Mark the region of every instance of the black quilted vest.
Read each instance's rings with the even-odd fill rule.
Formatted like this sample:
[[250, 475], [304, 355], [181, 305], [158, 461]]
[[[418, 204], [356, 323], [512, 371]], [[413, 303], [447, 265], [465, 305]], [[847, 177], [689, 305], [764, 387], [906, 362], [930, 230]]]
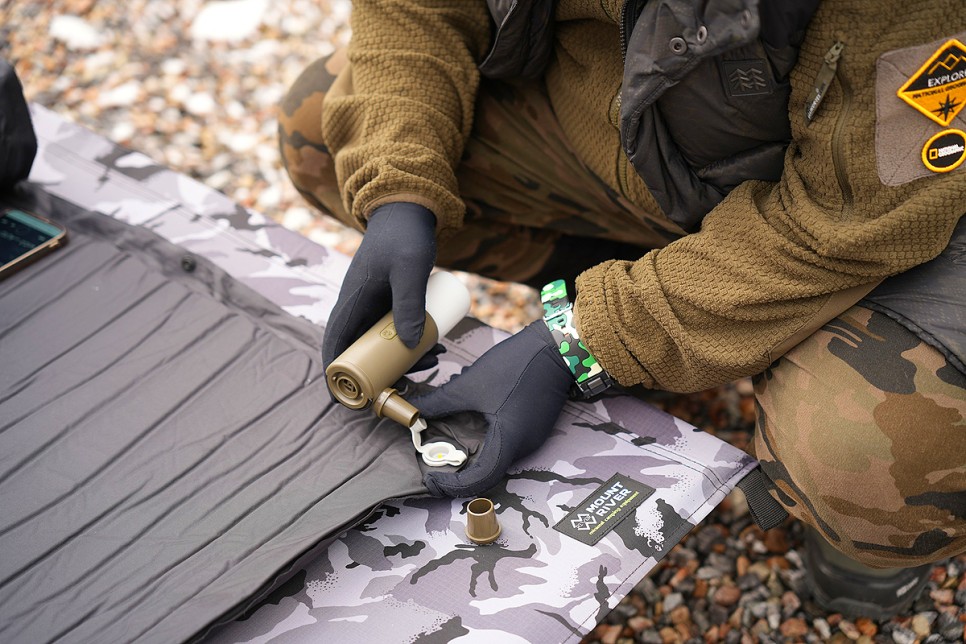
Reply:
[[[623, 149], [666, 215], [687, 231], [696, 231], [705, 215], [733, 188], [747, 179], [776, 180], [781, 176], [784, 152], [791, 137], [787, 109], [789, 90], [788, 76], [797, 59], [798, 47], [819, 0], [771, 0], [759, 6], [758, 0], [627, 0], [622, 13], [621, 38], [625, 54], [621, 103], [621, 140]], [[553, 54], [553, 0], [487, 0], [496, 28], [494, 43], [479, 69], [485, 77], [502, 79], [539, 77]]]

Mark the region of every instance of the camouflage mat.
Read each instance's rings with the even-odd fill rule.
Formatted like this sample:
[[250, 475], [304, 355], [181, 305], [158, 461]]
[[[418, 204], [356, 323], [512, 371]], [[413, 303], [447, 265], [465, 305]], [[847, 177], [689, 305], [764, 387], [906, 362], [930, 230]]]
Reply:
[[[476, 546], [464, 537], [465, 500], [417, 498], [386, 503], [345, 534], [268, 599], [208, 639], [219, 642], [315, 641], [574, 641], [590, 630], [637, 582], [755, 466], [755, 461], [735, 448], [631, 397], [613, 396], [592, 403], [570, 403], [545, 447], [516, 465], [504, 483], [491, 493], [503, 531], [496, 544]], [[50, 193], [83, 207], [149, 229], [190, 252], [203, 256], [291, 314], [324, 326], [349, 261], [346, 257], [316, 245], [258, 213], [241, 207], [217, 192], [67, 121], [36, 105], [31, 109], [41, 148], [30, 178]], [[505, 335], [468, 319], [449, 335], [439, 369], [426, 376], [433, 385], [444, 381]], [[279, 570], [291, 563], [291, 554], [280, 553]]]
[[[538, 453], [516, 464], [507, 480], [489, 495], [496, 505], [502, 532], [496, 543], [479, 547], [466, 540], [464, 502], [435, 499], [413, 499], [387, 504], [363, 524], [351, 530], [251, 616], [235, 623], [212, 639], [217, 642], [267, 642], [372, 641], [417, 642], [423, 641], [550, 642], [577, 641], [594, 627], [729, 491], [746, 472], [751, 460], [711, 436], [650, 407], [622, 396], [595, 404], [569, 406], [552, 437]], [[593, 530], [596, 514], [583, 512], [618, 474], [656, 490], [627, 518], [592, 546], [555, 529], [558, 523], [567, 524], [572, 532]], [[481, 328], [475, 340], [485, 339]]]

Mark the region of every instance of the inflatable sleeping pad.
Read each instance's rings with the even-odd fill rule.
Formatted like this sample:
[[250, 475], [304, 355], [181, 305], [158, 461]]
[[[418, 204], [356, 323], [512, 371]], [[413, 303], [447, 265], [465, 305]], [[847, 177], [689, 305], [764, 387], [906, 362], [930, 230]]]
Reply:
[[[41, 148], [28, 183], [0, 200], [63, 222], [71, 232], [69, 245], [0, 284], [0, 572], [0, 638], [4, 641], [193, 641], [450, 641], [470, 634], [525, 641], [577, 641], [755, 466], [753, 458], [627, 395], [568, 405], [546, 447], [516, 464], [505, 481], [491, 492], [503, 530], [497, 543], [477, 547], [463, 535], [465, 499], [431, 499], [421, 483], [423, 467], [404, 428], [331, 403], [323, 381], [318, 347], [347, 261], [192, 181], [36, 107], [31, 108]], [[449, 334], [440, 367], [405, 384], [410, 390], [443, 382], [504, 336], [468, 318]], [[462, 416], [430, 428], [475, 454], [485, 429], [476, 417]]]

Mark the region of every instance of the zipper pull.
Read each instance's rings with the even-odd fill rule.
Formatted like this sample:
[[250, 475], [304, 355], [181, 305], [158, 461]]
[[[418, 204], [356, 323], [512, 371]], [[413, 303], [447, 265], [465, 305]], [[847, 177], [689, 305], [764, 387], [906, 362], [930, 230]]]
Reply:
[[825, 54], [823, 64], [816, 77], [813, 88], [806, 102], [805, 115], [808, 122], [812, 121], [827, 92], [830, 85], [836, 74], [839, 60], [846, 44], [838, 40]]

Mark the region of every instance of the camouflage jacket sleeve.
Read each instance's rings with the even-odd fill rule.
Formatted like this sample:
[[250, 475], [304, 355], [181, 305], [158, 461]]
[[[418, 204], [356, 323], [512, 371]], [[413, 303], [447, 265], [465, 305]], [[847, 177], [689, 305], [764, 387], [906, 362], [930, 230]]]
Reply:
[[[949, 1], [885, 9], [855, 0], [827, 0], [814, 18], [793, 74], [789, 108], [793, 138], [779, 183], [747, 182], [737, 188], [705, 218], [702, 229], [634, 262], [610, 261], [583, 273], [577, 281], [581, 334], [590, 350], [619, 382], [678, 391], [695, 391], [758, 372], [802, 339], [860, 299], [881, 280], [933, 258], [943, 250], [966, 204], [966, 166], [945, 174], [924, 171], [919, 155], [930, 135], [945, 129], [896, 98], [904, 77], [882, 86], [888, 70], [877, 64], [880, 55], [926, 47], [910, 69], [925, 63], [929, 54], [966, 27], [959, 2]], [[835, 80], [813, 120], [806, 124], [805, 106], [828, 49], [839, 40], [847, 43]], [[881, 175], [883, 158], [906, 158], [917, 178], [899, 182]], [[892, 15], [903, 15], [903, 30], [885, 28]], [[892, 136], [884, 157], [875, 150]], [[887, 127], [893, 111], [896, 118], [901, 127]]]
[[464, 207], [459, 197], [454, 171], [470, 133], [478, 81], [477, 60], [481, 59], [489, 40], [489, 18], [485, 2], [409, 0], [387, 4], [370, 0], [353, 2], [353, 36], [348, 48], [349, 66], [336, 82], [345, 84], [338, 96], [324, 102], [321, 131], [333, 156], [345, 208], [363, 227], [367, 216], [378, 204], [407, 199], [431, 209], [437, 217], [439, 232], [460, 226]]

